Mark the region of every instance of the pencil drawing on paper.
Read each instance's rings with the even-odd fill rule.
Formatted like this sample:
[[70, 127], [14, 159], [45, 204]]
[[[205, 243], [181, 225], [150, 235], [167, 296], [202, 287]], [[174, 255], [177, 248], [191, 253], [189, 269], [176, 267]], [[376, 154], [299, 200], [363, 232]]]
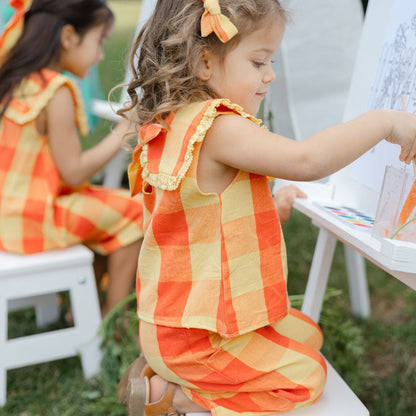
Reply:
[[[386, 19], [389, 23], [379, 26], [375, 18], [367, 33], [368, 39], [367, 52], [370, 57], [369, 66], [372, 67], [372, 52], [369, 48], [376, 47], [379, 51], [375, 68], [374, 74], [363, 74], [364, 76], [369, 75], [372, 79], [371, 88], [367, 100], [367, 109], [394, 109], [400, 111], [408, 111], [416, 114], [416, 0], [392, 0], [390, 9]], [[358, 182], [379, 193], [382, 187], [386, 166], [394, 166], [400, 169], [407, 169], [399, 159], [400, 150], [398, 146], [382, 141], [358, 159], [353, 165], [351, 172], [352, 177]], [[375, 13], [380, 10], [379, 18], [384, 19], [383, 2], [373, 2]], [[368, 67], [363, 66], [361, 71], [367, 71]]]
[[414, 113], [416, 109], [416, 12], [409, 15], [405, 20], [398, 23], [391, 37], [385, 40], [383, 47], [370, 97], [369, 108], [376, 109], [388, 109], [403, 110], [402, 106], [401, 95], [403, 95], [407, 104], [407, 110]]

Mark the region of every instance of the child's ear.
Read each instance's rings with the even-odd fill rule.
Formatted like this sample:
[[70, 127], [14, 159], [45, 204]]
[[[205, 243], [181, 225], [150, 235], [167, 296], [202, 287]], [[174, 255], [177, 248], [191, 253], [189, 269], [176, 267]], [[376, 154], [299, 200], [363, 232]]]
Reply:
[[207, 49], [205, 49], [202, 56], [197, 69], [197, 76], [203, 81], [207, 81], [211, 78], [212, 72], [213, 56], [211, 52]]
[[73, 26], [69, 24], [65, 24], [62, 29], [60, 37], [61, 45], [64, 50], [69, 50], [79, 42], [79, 37], [75, 30]]

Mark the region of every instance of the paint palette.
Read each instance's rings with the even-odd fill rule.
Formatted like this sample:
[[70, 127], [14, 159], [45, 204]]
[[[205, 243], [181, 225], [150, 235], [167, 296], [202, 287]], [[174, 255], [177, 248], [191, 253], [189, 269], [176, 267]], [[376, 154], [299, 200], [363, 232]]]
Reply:
[[354, 208], [345, 206], [340, 206], [333, 204], [326, 204], [318, 203], [319, 206], [327, 212], [342, 221], [346, 224], [357, 230], [367, 232], [371, 232], [374, 224], [374, 218], [370, 216], [365, 214]]

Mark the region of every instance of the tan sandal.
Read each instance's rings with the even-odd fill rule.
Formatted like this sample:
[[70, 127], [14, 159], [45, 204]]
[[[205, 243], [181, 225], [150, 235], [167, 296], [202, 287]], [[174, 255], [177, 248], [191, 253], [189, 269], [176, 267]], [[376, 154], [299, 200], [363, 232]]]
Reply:
[[124, 406], [126, 406], [126, 397], [128, 385], [132, 379], [141, 377], [143, 369], [148, 365], [144, 357], [140, 356], [131, 364], [123, 375], [118, 385], [117, 392], [117, 396], [118, 402]]
[[150, 384], [150, 378], [156, 374], [146, 362], [144, 357], [138, 357], [126, 371], [119, 384], [117, 391], [117, 397], [119, 402], [126, 407], [130, 416], [153, 416], [162, 414], [169, 416], [181, 416], [172, 406], [173, 397], [177, 386], [167, 381], [165, 392], [157, 402], [149, 402]]

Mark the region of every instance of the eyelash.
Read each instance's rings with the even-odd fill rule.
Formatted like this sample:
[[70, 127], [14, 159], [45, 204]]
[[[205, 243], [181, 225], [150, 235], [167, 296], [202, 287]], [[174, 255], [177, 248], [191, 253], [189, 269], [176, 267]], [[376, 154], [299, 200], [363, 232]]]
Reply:
[[[265, 65], [265, 63], [263, 62], [257, 61], [253, 61], [253, 65], [257, 68], [259, 68]], [[273, 60], [269, 61], [273, 64], [275, 63], [275, 60]]]

